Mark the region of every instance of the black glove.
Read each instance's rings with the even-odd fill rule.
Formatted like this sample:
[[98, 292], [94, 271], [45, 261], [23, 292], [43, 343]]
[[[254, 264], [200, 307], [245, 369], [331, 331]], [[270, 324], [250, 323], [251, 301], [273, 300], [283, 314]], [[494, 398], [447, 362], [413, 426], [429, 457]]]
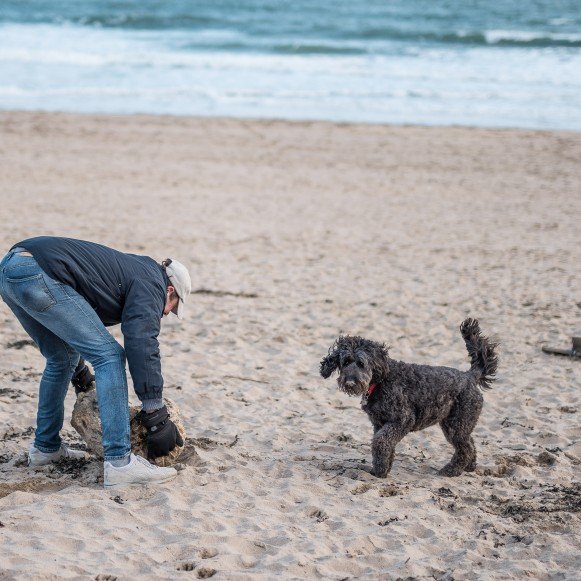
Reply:
[[74, 372], [71, 382], [75, 389], [75, 394], [77, 395], [81, 392], [85, 392], [94, 387], [94, 376], [91, 371], [82, 358], [81, 358]]
[[147, 431], [147, 440], [148, 458], [153, 459], [157, 457], [165, 456], [177, 446], [183, 446], [184, 442], [175, 425], [169, 418], [166, 405], [154, 412], [148, 413], [142, 410], [139, 414], [140, 422]]

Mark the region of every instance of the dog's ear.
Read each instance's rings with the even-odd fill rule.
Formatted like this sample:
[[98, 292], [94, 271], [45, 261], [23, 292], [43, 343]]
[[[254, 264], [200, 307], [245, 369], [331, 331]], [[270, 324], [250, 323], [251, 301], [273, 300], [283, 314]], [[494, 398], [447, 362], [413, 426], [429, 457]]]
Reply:
[[324, 358], [322, 360], [320, 364], [320, 373], [323, 378], [327, 379], [336, 370], [339, 365], [339, 353], [335, 346], [329, 350], [329, 354]]
[[390, 366], [389, 365], [389, 360], [388, 349], [390, 348], [383, 343], [382, 344], [374, 343], [371, 352], [374, 380], [379, 380], [386, 378], [389, 373]]

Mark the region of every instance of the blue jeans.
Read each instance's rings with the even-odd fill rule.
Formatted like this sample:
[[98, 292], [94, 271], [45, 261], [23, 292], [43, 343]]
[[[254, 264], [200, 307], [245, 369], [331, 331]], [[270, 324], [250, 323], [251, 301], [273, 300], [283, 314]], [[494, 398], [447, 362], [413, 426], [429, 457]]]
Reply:
[[102, 440], [105, 460], [119, 459], [128, 456], [131, 451], [128, 402], [128, 393], [124, 350], [108, 331], [86, 300], [71, 287], [49, 277], [40, 267], [33, 257], [21, 254], [25, 249], [12, 249], [0, 263], [0, 295], [14, 313], [25, 330], [35, 342], [46, 359], [46, 366], [40, 383], [37, 422], [34, 446], [44, 452], [56, 452], [61, 446], [60, 432], [64, 418], [64, 400], [74, 371], [80, 356], [92, 364], [95, 374], [97, 396], [103, 436]]

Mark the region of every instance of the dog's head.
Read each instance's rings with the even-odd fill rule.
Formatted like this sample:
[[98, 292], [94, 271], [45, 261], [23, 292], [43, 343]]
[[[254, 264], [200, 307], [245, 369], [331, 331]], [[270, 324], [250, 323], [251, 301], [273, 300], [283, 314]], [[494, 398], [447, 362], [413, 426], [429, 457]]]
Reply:
[[389, 367], [388, 362], [388, 349], [385, 345], [359, 337], [340, 336], [329, 350], [328, 355], [321, 361], [320, 372], [323, 378], [328, 378], [336, 370], [340, 371], [337, 381], [340, 389], [349, 395], [357, 396], [366, 393], [372, 383], [378, 382], [387, 375]]

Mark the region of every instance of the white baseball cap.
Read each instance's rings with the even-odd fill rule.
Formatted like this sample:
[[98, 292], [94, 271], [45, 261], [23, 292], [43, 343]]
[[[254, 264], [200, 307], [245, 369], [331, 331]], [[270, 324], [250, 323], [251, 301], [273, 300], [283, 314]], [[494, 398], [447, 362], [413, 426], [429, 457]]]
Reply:
[[187, 268], [181, 263], [176, 260], [168, 258], [162, 262], [162, 267], [163, 266], [170, 282], [178, 296], [179, 300], [176, 307], [173, 311], [179, 319], [183, 319], [184, 302], [186, 298], [191, 292], [191, 279]]

